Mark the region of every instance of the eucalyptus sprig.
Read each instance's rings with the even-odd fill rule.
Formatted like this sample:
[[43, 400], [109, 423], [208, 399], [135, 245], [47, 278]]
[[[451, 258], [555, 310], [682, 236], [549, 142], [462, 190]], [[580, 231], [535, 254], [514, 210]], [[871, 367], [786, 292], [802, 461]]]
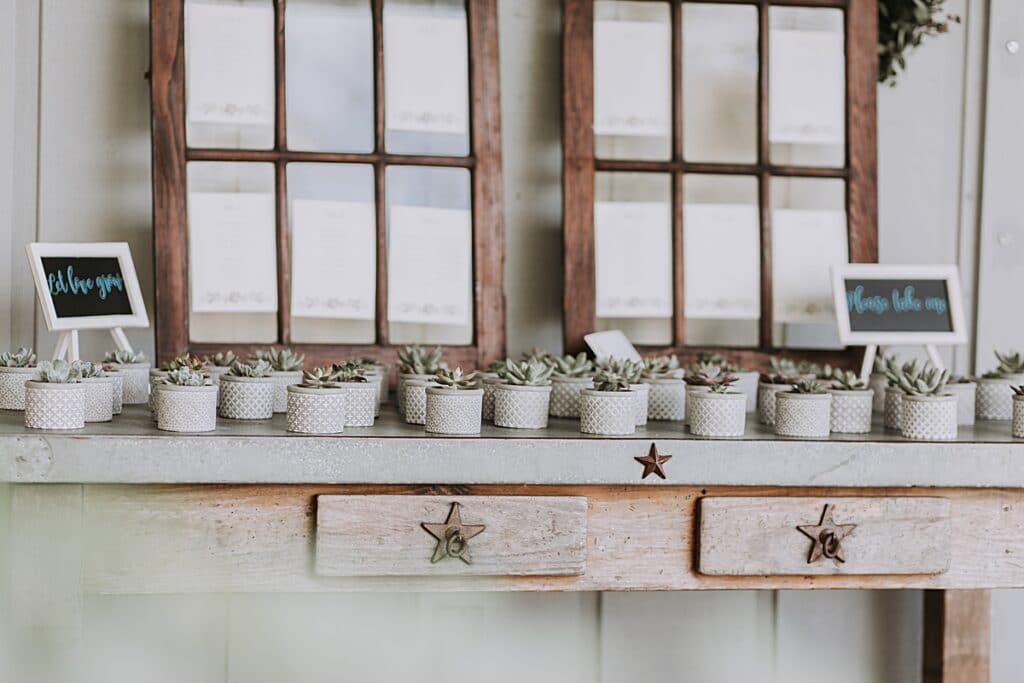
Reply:
[[908, 54], [921, 45], [925, 38], [947, 33], [952, 23], [960, 23], [960, 17], [943, 11], [945, 0], [878, 0], [878, 46], [879, 66], [878, 81], [894, 86], [899, 72], [906, 69], [906, 59]]

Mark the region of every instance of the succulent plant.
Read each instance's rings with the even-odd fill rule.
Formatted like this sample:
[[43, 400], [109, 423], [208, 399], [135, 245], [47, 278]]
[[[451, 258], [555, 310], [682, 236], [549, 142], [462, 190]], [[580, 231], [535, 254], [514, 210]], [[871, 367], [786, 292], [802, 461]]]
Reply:
[[802, 360], [797, 362], [796, 369], [798, 375], [807, 376], [812, 376], [819, 377], [824, 375], [824, 369], [821, 364], [809, 361]]
[[527, 361], [534, 360], [548, 364], [552, 364], [555, 358], [555, 355], [548, 351], [539, 347], [535, 346], [529, 351], [521, 354], [521, 361]]
[[146, 363], [147, 359], [145, 353], [138, 351], [131, 351], [122, 349], [119, 349], [105, 353], [104, 362], [113, 363], [121, 365], [126, 365]]
[[624, 378], [631, 384], [638, 384], [644, 376], [646, 366], [644, 361], [607, 357], [598, 362], [597, 369], [607, 369]]
[[28, 368], [35, 367], [37, 358], [36, 354], [29, 348], [20, 347], [17, 351], [0, 353], [0, 366], [7, 367]]
[[249, 358], [250, 362], [261, 360], [267, 361], [275, 372], [292, 372], [301, 371], [304, 364], [305, 356], [297, 353], [288, 348], [278, 348], [272, 347], [267, 349], [255, 351]]
[[773, 373], [763, 373], [760, 377], [760, 381], [767, 384], [790, 385], [794, 384], [800, 380], [800, 377], [796, 375]]
[[715, 352], [704, 351], [697, 353], [696, 364], [715, 365], [719, 367], [725, 372], [739, 372], [739, 366], [735, 363], [727, 359], [719, 353]]
[[337, 383], [363, 383], [367, 382], [366, 372], [364, 368], [346, 363], [332, 365], [331, 380]]
[[256, 360], [248, 363], [238, 362], [231, 366], [230, 375], [241, 377], [258, 378], [269, 377], [273, 369], [270, 363], [265, 360]]
[[732, 385], [723, 383], [724, 384], [714, 384], [709, 386], [709, 392], [718, 394], [735, 393], [739, 392], [732, 392]]
[[162, 369], [169, 372], [174, 371], [182, 367], [186, 367], [195, 371], [202, 371], [205, 366], [204, 361], [196, 355], [189, 353], [185, 353], [165, 363]]
[[940, 370], [929, 363], [920, 364], [916, 359], [897, 368], [895, 364], [891, 365], [887, 375], [891, 386], [896, 386], [906, 394], [911, 395], [929, 396], [938, 395], [944, 387], [949, 377], [949, 370]]
[[833, 368], [826, 364], [823, 373], [823, 378], [830, 380], [834, 389], [845, 391], [858, 391], [866, 389], [867, 385], [857, 374], [852, 371], [839, 368]]
[[546, 386], [551, 384], [552, 366], [539, 359], [534, 358], [517, 362], [507, 358], [504, 369], [499, 373], [499, 377], [507, 384], [521, 386]]
[[670, 355], [666, 355], [648, 356], [643, 359], [644, 369], [643, 373], [646, 378], [658, 378], [676, 372], [681, 368], [677, 357], [674, 353]]
[[774, 356], [769, 359], [769, 371], [765, 374], [781, 377], [792, 377], [799, 374], [795, 363], [792, 359]]
[[204, 386], [207, 382], [207, 378], [204, 374], [186, 366], [181, 366], [174, 370], [169, 372], [158, 380], [160, 383], [168, 385], [183, 386]]
[[896, 362], [897, 358], [896, 354], [887, 355], [879, 353], [875, 358], [873, 364], [873, 373], [878, 374], [885, 374], [888, 368], [890, 362]]
[[722, 386], [727, 387], [739, 380], [737, 377], [723, 370], [721, 366], [710, 364], [699, 364], [692, 367], [685, 378], [687, 384], [693, 386], [703, 386], [710, 387], [712, 390], [716, 387]]
[[404, 374], [433, 375], [442, 367], [442, 352], [439, 346], [428, 353], [422, 346], [416, 345], [407, 346], [398, 352], [399, 371]]
[[478, 385], [478, 380], [476, 372], [465, 374], [461, 367], [457, 367], [453, 370], [445, 369], [439, 369], [432, 380], [443, 388], [452, 389], [476, 389]]
[[485, 370], [486, 373], [494, 375], [498, 375], [504, 369], [505, 365], [505, 360], [497, 360], [490, 363]]
[[999, 364], [995, 371], [1001, 376], [1024, 374], [1024, 355], [1018, 352], [1010, 352], [1003, 354], [996, 350], [995, 355]]
[[1011, 389], [1015, 396], [1020, 396], [1024, 397], [1024, 385], [1019, 386], [1012, 386]]
[[81, 381], [81, 377], [78, 373], [78, 369], [73, 364], [61, 359], [51, 361], [43, 361], [38, 364], [35, 377], [35, 381], [46, 383], [76, 383]]
[[205, 366], [226, 367], [230, 368], [238, 359], [233, 351], [229, 350], [225, 352], [218, 352], [210, 356], [206, 356], [204, 360]]
[[599, 370], [594, 377], [594, 383], [596, 391], [607, 392], [622, 392], [629, 391], [630, 387], [630, 383], [628, 378], [618, 373], [612, 368], [606, 367]]
[[333, 367], [318, 367], [303, 372], [301, 386], [309, 388], [336, 388], [338, 384], [333, 377], [334, 371]]
[[72, 366], [75, 372], [83, 379], [97, 378], [105, 376], [102, 365], [98, 363], [94, 363], [87, 361], [79, 361], [72, 361]]
[[581, 352], [575, 356], [567, 355], [560, 357], [553, 357], [550, 364], [553, 365], [553, 374], [558, 377], [565, 378], [581, 378], [586, 377], [592, 374], [594, 368], [594, 364], [587, 356], [585, 352]]
[[791, 393], [808, 394], [827, 394], [826, 385], [814, 379], [809, 378], [805, 378], [792, 385]]

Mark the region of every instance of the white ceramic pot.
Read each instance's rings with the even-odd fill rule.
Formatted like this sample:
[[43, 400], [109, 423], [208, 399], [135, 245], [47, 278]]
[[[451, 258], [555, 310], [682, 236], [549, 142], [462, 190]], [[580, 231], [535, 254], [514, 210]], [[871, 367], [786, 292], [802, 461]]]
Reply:
[[122, 405], [138, 405], [147, 404], [149, 400], [151, 364], [147, 363], [139, 363], [135, 364], [116, 364], [118, 371], [124, 373], [124, 387]]
[[426, 389], [430, 386], [437, 386], [435, 382], [422, 379], [408, 379], [403, 382], [402, 388], [404, 412], [404, 418], [407, 424], [423, 425], [426, 423]]
[[996, 378], [980, 378], [978, 381], [976, 397], [976, 415], [978, 419], [993, 420], [1011, 420], [1013, 409], [1012, 399], [1013, 393], [1011, 387], [1024, 384], [1024, 375], [1015, 374]]
[[376, 410], [377, 390], [373, 382], [344, 382], [339, 385], [345, 390], [345, 427], [366, 427], [373, 426]]
[[581, 433], [612, 436], [633, 434], [635, 430], [635, 399], [630, 391], [614, 392], [606, 392], [593, 389], [584, 389], [581, 395], [580, 412], [580, 429]]
[[798, 393], [791, 391], [775, 393], [775, 434], [782, 436], [809, 438], [825, 438], [829, 436], [831, 416], [831, 395], [827, 393], [819, 394]]
[[683, 424], [687, 426], [689, 425], [690, 415], [690, 401], [695, 394], [702, 393], [706, 393], [710, 391], [710, 387], [702, 385], [687, 385], [685, 392], [686, 397], [684, 407], [684, 415]]
[[375, 396], [376, 402], [375, 413], [375, 417], [379, 416], [381, 407], [383, 403], [383, 388], [386, 378], [377, 366], [371, 366], [371, 369], [367, 371], [366, 376], [367, 380], [375, 385]]
[[977, 382], [955, 382], [946, 385], [945, 392], [957, 397], [957, 421], [958, 425], [974, 426], [976, 414], [976, 402]]
[[78, 429], [85, 427], [85, 387], [80, 383], [47, 383], [30, 380], [25, 383], [25, 424], [26, 428], [55, 430]]
[[957, 400], [955, 395], [930, 396], [908, 395], [903, 396], [901, 400], [901, 431], [904, 437], [909, 439], [930, 441], [935, 440], [951, 440], [957, 437]]
[[345, 391], [337, 387], [306, 387], [294, 385], [287, 388], [288, 395], [287, 430], [291, 432], [310, 434], [334, 434], [343, 432], [346, 418]]
[[685, 417], [686, 385], [679, 377], [659, 377], [657, 378], [646, 378], [641, 381], [650, 386], [648, 400], [648, 419], [655, 421], [682, 421]]
[[901, 408], [903, 393], [898, 387], [888, 386], [885, 391], [884, 407], [883, 414], [883, 424], [886, 429], [899, 431], [901, 428]]
[[397, 378], [396, 393], [397, 408], [400, 416], [404, 417], [404, 393], [403, 391], [404, 383], [409, 380], [432, 380], [435, 376], [430, 374], [400, 373]]
[[230, 372], [230, 366], [205, 365], [204, 369], [209, 375], [211, 385], [218, 387], [218, 406], [219, 404], [219, 387], [220, 379], [225, 375]]
[[146, 392], [148, 406], [152, 417], [156, 422], [159, 410], [159, 399], [154, 390], [155, 386], [160, 383], [160, 380], [168, 374], [167, 371], [156, 369], [148, 369], [148, 382]]
[[36, 367], [12, 367], [0, 366], [0, 409], [7, 410], [25, 410], [25, 382], [33, 379], [37, 371]]
[[593, 387], [593, 377], [556, 377], [552, 377], [552, 388], [549, 405], [549, 409], [551, 417], [579, 418], [579, 406], [581, 393], [584, 389]]
[[288, 386], [301, 384], [303, 375], [302, 371], [273, 371], [270, 376], [275, 385], [273, 413], [286, 413], [288, 408], [288, 394], [287, 390]]
[[221, 377], [219, 386], [220, 398], [218, 411], [221, 417], [230, 419], [251, 420], [271, 419], [278, 385], [273, 377], [245, 377], [228, 374]]
[[496, 387], [504, 382], [497, 376], [483, 378], [481, 386], [483, 391], [482, 408], [482, 419], [488, 421], [493, 421], [494, 417], [494, 396]]
[[649, 415], [649, 397], [650, 385], [641, 383], [642, 384], [630, 384], [630, 390], [635, 394], [636, 410], [635, 424], [637, 427], [646, 426]]
[[481, 430], [483, 393], [483, 389], [454, 389], [437, 386], [426, 387], [426, 412], [425, 431], [429, 433], [450, 435], [479, 434]]
[[873, 411], [877, 413], [883, 413], [885, 402], [885, 391], [888, 386], [888, 377], [883, 373], [872, 373], [869, 378], [869, 387], [873, 392]]
[[378, 363], [374, 366], [381, 378], [380, 388], [378, 397], [381, 405], [386, 404], [390, 398], [390, 372], [391, 368], [390, 365], [383, 363]]
[[860, 434], [870, 432], [872, 423], [875, 392], [871, 389], [853, 390], [832, 389], [830, 392], [832, 397], [831, 403], [830, 426], [831, 432]]
[[157, 429], [174, 432], [205, 432], [214, 431], [216, 427], [218, 387], [212, 384], [200, 386], [185, 386], [165, 384], [156, 384], [153, 390], [160, 395], [159, 402], [160, 410], [157, 416]]
[[1013, 408], [1012, 435], [1017, 438], [1024, 438], [1024, 396], [1014, 395], [1013, 400]]
[[84, 398], [85, 402], [85, 411], [84, 416], [85, 422], [108, 422], [112, 420], [112, 415], [114, 380], [108, 377], [90, 377], [81, 380], [85, 390]]
[[758, 419], [763, 425], [774, 426], [776, 418], [776, 394], [780, 392], [787, 392], [791, 390], [792, 384], [783, 384], [764, 382], [759, 382], [758, 386], [757, 407]]
[[494, 425], [500, 427], [524, 429], [547, 429], [548, 422], [550, 395], [552, 391], [552, 386], [526, 386], [501, 383], [494, 388]]
[[124, 382], [125, 378], [123, 371], [118, 370], [116, 371], [107, 371], [106, 376], [112, 379], [113, 383], [112, 396], [112, 415], [120, 415], [123, 410]]
[[745, 395], [739, 392], [719, 393], [707, 391], [690, 393], [687, 398], [687, 411], [689, 415], [689, 430], [693, 435], [709, 437], [735, 437], [744, 435], [747, 407], [747, 400]]
[[753, 371], [738, 371], [729, 374], [735, 375], [738, 379], [732, 386], [734, 391], [744, 394], [746, 402], [746, 411], [751, 413], [757, 411], [757, 398], [760, 373]]

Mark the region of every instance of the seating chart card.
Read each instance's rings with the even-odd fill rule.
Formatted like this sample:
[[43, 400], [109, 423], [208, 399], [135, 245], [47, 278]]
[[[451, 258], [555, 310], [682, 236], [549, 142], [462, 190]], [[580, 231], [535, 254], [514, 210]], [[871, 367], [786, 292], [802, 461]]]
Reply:
[[845, 213], [841, 211], [790, 209], [773, 209], [772, 214], [773, 260], [773, 313], [775, 322], [798, 323], [835, 322], [831, 272], [831, 266], [848, 263], [848, 240]]
[[776, 29], [771, 31], [769, 43], [770, 48], [769, 139], [774, 143], [819, 144], [844, 144], [845, 94], [845, 64], [843, 35], [839, 32]]
[[[685, 310], [687, 318], [746, 320], [760, 318], [760, 229], [757, 206], [738, 204], [709, 204], [684, 204], [684, 244]], [[728, 245], [728, 249], [724, 254], [720, 245]]]
[[594, 28], [594, 134], [600, 135], [647, 136], [667, 136], [670, 132], [671, 102], [671, 26], [666, 22], [618, 21], [597, 21]]
[[671, 318], [673, 311], [672, 270], [671, 205], [663, 202], [595, 202], [595, 217], [596, 316], [603, 318]]

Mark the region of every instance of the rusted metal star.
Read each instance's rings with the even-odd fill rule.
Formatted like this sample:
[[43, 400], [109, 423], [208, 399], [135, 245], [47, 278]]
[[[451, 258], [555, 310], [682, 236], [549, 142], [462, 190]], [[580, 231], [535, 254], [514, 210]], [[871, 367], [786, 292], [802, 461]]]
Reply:
[[460, 506], [459, 502], [453, 502], [445, 523], [421, 523], [422, 528], [438, 541], [431, 560], [432, 564], [447, 558], [457, 558], [467, 564], [472, 564], [472, 558], [467, 541], [485, 530], [485, 525], [471, 525], [462, 523]]
[[641, 478], [644, 479], [651, 474], [655, 474], [662, 479], [667, 479], [662, 465], [672, 458], [672, 455], [658, 453], [655, 443], [652, 442], [647, 456], [634, 456], [636, 461], [644, 465], [643, 473]]
[[831, 559], [840, 563], [845, 562], [845, 557], [841, 543], [856, 528], [857, 524], [836, 524], [833, 518], [834, 504], [825, 504], [820, 521], [818, 525], [805, 525], [797, 526], [798, 530], [813, 541], [812, 547], [808, 559], [808, 564], [813, 564], [822, 558]]

